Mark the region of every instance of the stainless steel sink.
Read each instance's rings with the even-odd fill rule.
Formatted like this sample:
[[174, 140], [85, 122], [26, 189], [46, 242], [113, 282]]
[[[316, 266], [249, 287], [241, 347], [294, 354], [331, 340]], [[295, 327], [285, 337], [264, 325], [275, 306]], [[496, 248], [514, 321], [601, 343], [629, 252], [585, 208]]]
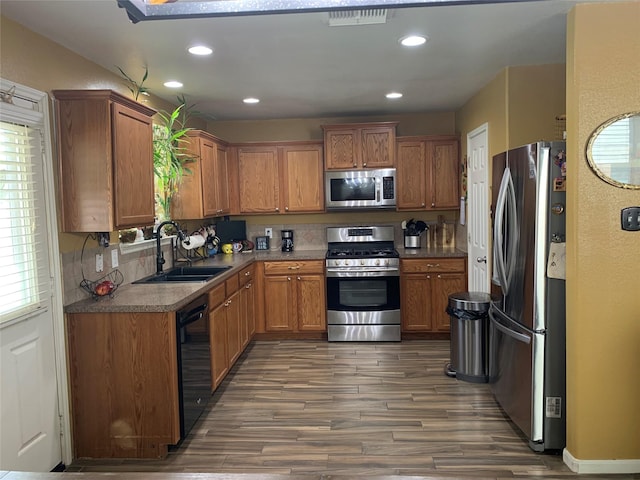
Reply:
[[175, 283], [198, 282], [205, 282], [226, 271], [232, 267], [219, 267], [191, 266], [189, 267], [176, 267], [160, 274], [154, 274], [133, 282], [133, 284], [162, 283], [171, 282]]

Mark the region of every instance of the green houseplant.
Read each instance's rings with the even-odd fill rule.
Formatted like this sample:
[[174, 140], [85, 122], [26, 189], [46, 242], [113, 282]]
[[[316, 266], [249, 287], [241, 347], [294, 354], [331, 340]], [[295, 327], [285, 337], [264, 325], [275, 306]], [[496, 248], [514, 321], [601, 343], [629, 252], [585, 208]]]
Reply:
[[154, 169], [156, 188], [156, 212], [158, 219], [162, 221], [170, 219], [171, 211], [171, 201], [177, 191], [183, 175], [191, 171], [184, 165], [192, 160], [187, 154], [185, 142], [189, 142], [185, 135], [192, 129], [184, 126], [183, 122], [179, 118], [182, 111], [186, 108], [183, 101], [172, 113], [158, 112], [161, 123], [153, 125]]

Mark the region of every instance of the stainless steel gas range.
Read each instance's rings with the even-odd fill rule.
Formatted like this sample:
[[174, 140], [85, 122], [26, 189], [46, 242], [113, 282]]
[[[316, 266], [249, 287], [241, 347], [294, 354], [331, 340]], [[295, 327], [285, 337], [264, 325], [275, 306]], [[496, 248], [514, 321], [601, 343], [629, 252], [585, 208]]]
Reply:
[[328, 341], [401, 341], [401, 329], [399, 273], [399, 255], [394, 246], [394, 226], [355, 226], [351, 227], [327, 227], [328, 252], [326, 256]]

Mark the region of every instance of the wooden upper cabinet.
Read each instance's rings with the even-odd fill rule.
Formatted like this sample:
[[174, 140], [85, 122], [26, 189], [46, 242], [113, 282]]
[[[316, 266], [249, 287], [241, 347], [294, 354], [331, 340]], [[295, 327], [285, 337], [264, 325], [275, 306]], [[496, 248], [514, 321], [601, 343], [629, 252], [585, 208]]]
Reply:
[[395, 166], [396, 130], [397, 122], [377, 122], [375, 123], [324, 125], [325, 159], [325, 170], [345, 170], [369, 168], [389, 168]]
[[324, 199], [322, 145], [315, 142], [288, 142], [275, 144], [247, 146], [243, 145], [237, 146], [240, 213], [285, 213], [318, 212], [324, 211]]
[[277, 146], [240, 146], [237, 150], [239, 175], [240, 213], [278, 213], [280, 209], [280, 201], [278, 155]]
[[454, 136], [440, 136], [436, 137], [402, 137], [397, 140], [397, 210], [432, 210], [457, 208], [459, 204], [459, 169], [458, 138]]
[[152, 117], [156, 111], [110, 90], [53, 90], [56, 101], [56, 118], [58, 133], [59, 179], [61, 199], [61, 218], [62, 230], [66, 232], [104, 232], [131, 227], [154, 224], [154, 197]]
[[284, 212], [294, 213], [305, 212], [324, 212], [323, 151], [321, 144], [311, 144], [279, 146], [282, 170], [283, 196], [283, 206]]
[[186, 162], [184, 166], [188, 170], [183, 177], [177, 193], [173, 198], [172, 205], [172, 219], [201, 219], [207, 217], [224, 215], [229, 213], [228, 179], [226, 151], [226, 144], [214, 136], [206, 132], [195, 130], [188, 133], [186, 153], [191, 160]]

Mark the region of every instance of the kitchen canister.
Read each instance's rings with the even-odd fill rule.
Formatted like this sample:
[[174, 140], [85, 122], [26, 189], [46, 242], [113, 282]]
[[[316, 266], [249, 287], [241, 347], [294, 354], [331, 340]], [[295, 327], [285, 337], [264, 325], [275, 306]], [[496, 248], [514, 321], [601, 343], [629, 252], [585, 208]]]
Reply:
[[407, 248], [412, 248], [414, 249], [421, 248], [421, 235], [405, 235], [404, 238], [404, 247]]

